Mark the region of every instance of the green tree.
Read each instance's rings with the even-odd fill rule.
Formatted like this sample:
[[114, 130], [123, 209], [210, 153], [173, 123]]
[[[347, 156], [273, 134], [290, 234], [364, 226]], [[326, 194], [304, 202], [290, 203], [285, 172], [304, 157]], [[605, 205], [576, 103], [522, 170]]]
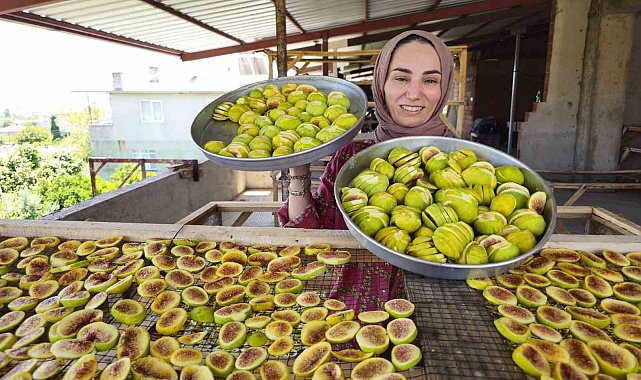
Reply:
[[3, 128], [13, 124], [14, 120], [9, 109], [7, 109], [9, 108], [5, 109], [2, 116], [0, 116], [0, 128]]
[[91, 142], [88, 127], [76, 126], [70, 130], [68, 135], [62, 140], [61, 144], [71, 147], [69, 149], [76, 158], [84, 162], [87, 161], [91, 154]]
[[60, 130], [56, 122], [56, 116], [52, 115], [50, 119], [50, 130], [52, 137], [53, 140], [61, 139], [61, 135]]
[[86, 107], [80, 111], [75, 111], [57, 115], [59, 120], [65, 120], [67, 125], [82, 127], [86, 127], [90, 124], [99, 120], [101, 120], [105, 112], [94, 104], [90, 106]]
[[19, 143], [30, 143], [47, 142], [52, 140], [51, 132], [47, 129], [34, 124], [28, 124], [16, 137], [16, 141]]
[[17, 192], [22, 189], [34, 186], [38, 180], [36, 173], [42, 162], [39, 152], [31, 145], [24, 145], [19, 147], [19, 149], [17, 153], [8, 157], [4, 160], [0, 160], [0, 193], [8, 193]]

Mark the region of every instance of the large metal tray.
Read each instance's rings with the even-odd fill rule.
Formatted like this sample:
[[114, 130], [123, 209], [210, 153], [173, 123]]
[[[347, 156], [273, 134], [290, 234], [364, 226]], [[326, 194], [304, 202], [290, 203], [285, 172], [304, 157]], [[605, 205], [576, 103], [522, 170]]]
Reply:
[[[263, 81], [244, 86], [223, 95], [206, 106], [198, 115], [193, 122], [191, 128], [191, 135], [193, 141], [208, 159], [221, 166], [237, 170], [252, 171], [263, 171], [285, 169], [311, 163], [333, 153], [350, 142], [359, 131], [363, 122], [367, 107], [367, 97], [361, 88], [350, 82], [337, 78], [322, 76], [308, 76], [304, 77], [286, 77]], [[216, 155], [201, 149], [205, 142], [212, 140], [219, 140], [228, 143], [237, 135], [238, 124], [230, 121], [217, 121], [212, 119], [216, 107], [225, 101], [233, 102], [241, 96], [246, 95], [255, 87], [259, 86], [263, 87], [269, 84], [276, 84], [279, 88], [286, 83], [290, 82], [314, 85], [318, 90], [327, 94], [332, 91], [340, 91], [346, 94], [350, 100], [349, 112], [358, 117], [358, 121], [353, 127], [337, 138], [312, 149], [283, 156], [264, 158], [236, 158]]]
[[[336, 202], [350, 232], [359, 243], [383, 260], [408, 271], [427, 276], [448, 279], [458, 279], [475, 278], [495, 276], [516, 266], [521, 262], [541, 249], [553, 233], [556, 223], [556, 204], [552, 190], [538, 174], [520, 161], [500, 151], [484, 145], [465, 140], [443, 137], [417, 136], [390, 140], [376, 144], [357, 154], [347, 161], [340, 171], [336, 179], [334, 187]], [[341, 205], [340, 196], [340, 189], [349, 185], [352, 179], [363, 170], [368, 168], [371, 161], [377, 157], [386, 159], [389, 153], [393, 148], [401, 146], [416, 152], [422, 147], [431, 145], [435, 146], [446, 152], [450, 152], [460, 149], [469, 149], [475, 152], [479, 160], [487, 161], [496, 166], [512, 165], [520, 168], [524, 175], [524, 184], [531, 192], [542, 191], [547, 194], [547, 200], [543, 214], [546, 224], [546, 229], [535, 248], [509, 261], [481, 265], [443, 264], [425, 261], [391, 250], [365, 234], [355, 225]]]

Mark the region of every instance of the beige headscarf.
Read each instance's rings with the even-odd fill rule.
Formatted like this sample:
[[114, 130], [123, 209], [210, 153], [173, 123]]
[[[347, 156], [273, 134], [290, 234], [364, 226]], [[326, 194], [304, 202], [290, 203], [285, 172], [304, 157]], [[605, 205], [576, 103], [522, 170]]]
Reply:
[[[448, 99], [452, 83], [454, 63], [451, 53], [443, 41], [431, 33], [419, 30], [409, 30], [398, 35], [386, 43], [376, 61], [372, 86], [373, 97], [376, 105], [376, 114], [379, 124], [375, 131], [376, 140], [379, 142], [399, 137], [412, 136], [445, 136], [450, 137], [455, 136], [438, 117]], [[389, 66], [393, 53], [399, 42], [410, 35], [417, 35], [429, 41], [434, 47], [440, 59], [442, 77], [440, 82], [441, 88], [441, 97], [430, 118], [420, 126], [410, 128], [399, 126], [393, 119], [390, 114], [385, 101], [384, 87], [387, 76]]]

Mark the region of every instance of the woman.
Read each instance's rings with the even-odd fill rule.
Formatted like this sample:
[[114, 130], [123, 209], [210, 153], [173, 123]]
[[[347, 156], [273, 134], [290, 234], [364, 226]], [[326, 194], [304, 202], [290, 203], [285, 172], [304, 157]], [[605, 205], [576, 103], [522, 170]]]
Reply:
[[[334, 181], [340, 169], [351, 156], [376, 143], [398, 137], [413, 136], [441, 136], [454, 137], [453, 133], [440, 121], [439, 116], [447, 101], [453, 76], [453, 59], [446, 45], [437, 37], [430, 33], [422, 31], [408, 31], [398, 35], [384, 46], [376, 62], [372, 87], [379, 125], [376, 130], [375, 140], [353, 142], [337, 151], [321, 177], [319, 189], [312, 195], [309, 165], [290, 169], [289, 197], [286, 204], [279, 212], [280, 223], [285, 227], [333, 229], [347, 229], [346, 225], [334, 199]], [[363, 263], [354, 262], [337, 268], [335, 279], [328, 297], [342, 299], [350, 308], [360, 312], [366, 310], [382, 310], [383, 303], [390, 299], [405, 296], [402, 291], [402, 271], [386, 263]]]

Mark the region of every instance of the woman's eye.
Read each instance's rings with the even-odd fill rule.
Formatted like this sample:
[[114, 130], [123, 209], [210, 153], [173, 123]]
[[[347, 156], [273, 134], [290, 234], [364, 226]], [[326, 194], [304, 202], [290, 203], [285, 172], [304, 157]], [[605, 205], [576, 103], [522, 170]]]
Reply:
[[395, 80], [401, 82], [406, 82], [407, 80], [407, 78], [403, 77], [396, 77]]
[[436, 84], [439, 82], [435, 79], [427, 79], [426, 78], [425, 83], [432, 84]]

